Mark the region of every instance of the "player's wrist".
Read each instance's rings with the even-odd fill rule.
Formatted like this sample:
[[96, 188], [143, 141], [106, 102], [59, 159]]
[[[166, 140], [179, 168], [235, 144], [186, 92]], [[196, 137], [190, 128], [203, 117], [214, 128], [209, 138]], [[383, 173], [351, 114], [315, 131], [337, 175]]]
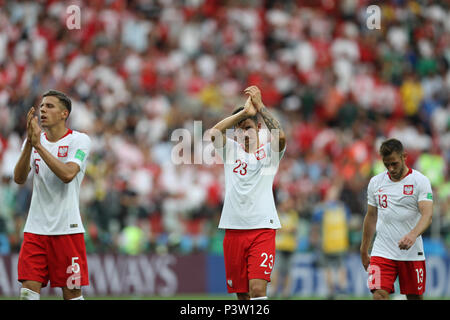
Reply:
[[250, 116], [252, 116], [252, 115], [249, 111], [248, 109], [243, 109], [243, 110], [235, 115], [239, 116], [237, 118], [237, 122], [239, 122], [246, 119]]
[[42, 146], [40, 142], [36, 142], [33, 146], [38, 152], [42, 150]]
[[415, 231], [416, 230], [411, 230], [409, 234], [411, 235], [409, 236], [415, 240], [415, 239], [421, 234]]
[[256, 109], [257, 107], [258, 112], [260, 112], [264, 109], [266, 109], [265, 105], [261, 102], [262, 103], [259, 103], [255, 104]]

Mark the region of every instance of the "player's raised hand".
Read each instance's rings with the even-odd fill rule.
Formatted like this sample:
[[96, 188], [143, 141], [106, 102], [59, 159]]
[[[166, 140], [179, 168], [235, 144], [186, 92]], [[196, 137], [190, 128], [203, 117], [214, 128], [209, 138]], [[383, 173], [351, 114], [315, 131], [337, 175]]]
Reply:
[[33, 107], [31, 107], [27, 114], [27, 126], [26, 124], [27, 131], [28, 141], [31, 141], [31, 132], [32, 134], [31, 122], [34, 116], [35, 110], [35, 108]]
[[40, 144], [41, 129], [38, 123], [38, 118], [39, 117], [35, 116], [31, 119], [30, 124], [30, 129], [32, 130], [29, 130], [30, 134], [31, 145], [34, 147], [35, 147]]
[[258, 111], [255, 107], [253, 103], [252, 102], [251, 98], [249, 97], [246, 102], [244, 106], [244, 110], [243, 110], [247, 116], [251, 117], [256, 115]]
[[28, 112], [27, 115], [27, 128], [28, 128], [33, 117], [35, 112], [35, 108], [33, 107], [31, 107]]
[[250, 86], [244, 90], [244, 93], [248, 95], [251, 99], [253, 104], [259, 113], [260, 110], [264, 105], [262, 101], [261, 93], [260, 89], [256, 86]]

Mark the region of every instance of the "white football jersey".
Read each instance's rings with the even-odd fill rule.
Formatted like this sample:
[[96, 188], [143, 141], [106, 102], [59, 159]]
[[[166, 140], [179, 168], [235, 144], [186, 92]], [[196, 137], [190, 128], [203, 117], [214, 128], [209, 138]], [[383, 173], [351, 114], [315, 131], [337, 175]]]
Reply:
[[255, 229], [266, 228], [275, 229], [282, 228], [276, 210], [272, 188], [274, 177], [278, 169], [279, 162], [284, 154], [285, 149], [281, 152], [272, 152], [270, 143], [264, 144], [252, 154], [245, 152], [243, 146], [228, 137], [224, 148], [216, 149], [224, 163], [225, 183], [225, 197], [221, 217], [219, 224], [219, 228], [224, 229]]
[[376, 227], [376, 235], [371, 255], [401, 261], [410, 261], [425, 260], [422, 237], [419, 236], [412, 247], [407, 250], [400, 250], [398, 246], [398, 242], [415, 227], [421, 217], [418, 205], [419, 201], [432, 201], [432, 191], [429, 179], [419, 172], [410, 168], [408, 173], [401, 181], [395, 182], [390, 179], [389, 174], [387, 170], [373, 177], [370, 181], [368, 187], [368, 204], [377, 208], [378, 216]]
[[[24, 232], [46, 235], [55, 235], [81, 233], [85, 231], [81, 219], [79, 207], [79, 200], [80, 186], [85, 174], [86, 166], [86, 161], [90, 151], [91, 145], [91, 140], [86, 134], [75, 131], [69, 129], [68, 133], [56, 142], [52, 142], [48, 141], [45, 133], [41, 134], [41, 144], [46, 149], [55, 157], [64, 163], [73, 162], [79, 165], [80, 170], [73, 180], [69, 183], [65, 183], [52, 172], [36, 150], [32, 148], [30, 160], [31, 173], [33, 176], [33, 189], [30, 208], [24, 229]], [[21, 148], [24, 148], [26, 140]]]

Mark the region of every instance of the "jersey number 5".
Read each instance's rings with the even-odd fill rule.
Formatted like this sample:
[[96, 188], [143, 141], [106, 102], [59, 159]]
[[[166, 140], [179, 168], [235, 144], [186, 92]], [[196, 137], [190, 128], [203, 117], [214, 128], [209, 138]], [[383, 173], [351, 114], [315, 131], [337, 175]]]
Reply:
[[384, 195], [378, 195], [379, 203], [379, 205], [383, 208], [387, 208], [387, 195], [383, 194]]
[[234, 162], [239, 164], [233, 169], [233, 172], [238, 173], [242, 175], [246, 175], [247, 171], [247, 163], [242, 161], [238, 159]]
[[40, 159], [35, 159], [34, 163], [35, 161], [35, 170], [36, 174], [39, 174], [39, 166], [38, 161], [40, 161]]

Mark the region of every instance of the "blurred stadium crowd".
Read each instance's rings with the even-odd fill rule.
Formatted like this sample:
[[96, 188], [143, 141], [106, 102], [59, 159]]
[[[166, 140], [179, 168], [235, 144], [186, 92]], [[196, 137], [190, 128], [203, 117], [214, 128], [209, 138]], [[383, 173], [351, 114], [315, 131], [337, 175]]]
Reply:
[[[435, 213], [433, 225], [425, 235], [450, 247], [450, 187], [449, 176], [450, 142], [450, 3], [446, 1], [293, 0], [289, 1], [259, 0], [248, 1], [176, 0], [133, 1], [117, 0], [75, 1], [0, 1], [0, 255], [19, 251], [31, 194], [31, 181], [21, 187], [12, 181], [13, 169], [26, 133], [26, 114], [29, 108], [38, 104], [42, 93], [51, 88], [66, 92], [74, 101], [68, 125], [73, 129], [86, 132], [93, 141], [89, 164], [81, 191], [81, 210], [85, 225], [88, 252], [121, 252], [129, 254], [171, 251], [185, 253], [196, 251], [221, 252], [223, 232], [217, 229], [223, 197], [223, 166], [215, 164], [175, 165], [171, 158], [172, 147], [179, 141], [172, 141], [171, 134], [177, 127], [193, 131], [194, 121], [202, 121], [203, 131], [211, 127], [245, 99], [243, 89], [250, 85], [260, 86], [265, 103], [281, 121], [288, 137], [287, 150], [276, 177], [274, 192], [280, 215], [290, 214], [296, 219], [286, 220], [297, 243], [288, 250], [306, 251], [314, 249], [315, 241], [311, 234], [314, 213], [328, 201], [339, 201], [350, 212], [348, 223], [350, 251], [358, 251], [366, 205], [366, 187], [371, 176], [383, 170], [377, 152], [380, 142], [389, 136], [401, 139], [408, 152], [408, 164], [428, 176], [434, 189]], [[374, 2], [381, 7], [381, 29], [368, 30], [366, 7]], [[72, 31], [66, 27], [67, 8], [72, 3], [81, 8], [81, 29]]]

